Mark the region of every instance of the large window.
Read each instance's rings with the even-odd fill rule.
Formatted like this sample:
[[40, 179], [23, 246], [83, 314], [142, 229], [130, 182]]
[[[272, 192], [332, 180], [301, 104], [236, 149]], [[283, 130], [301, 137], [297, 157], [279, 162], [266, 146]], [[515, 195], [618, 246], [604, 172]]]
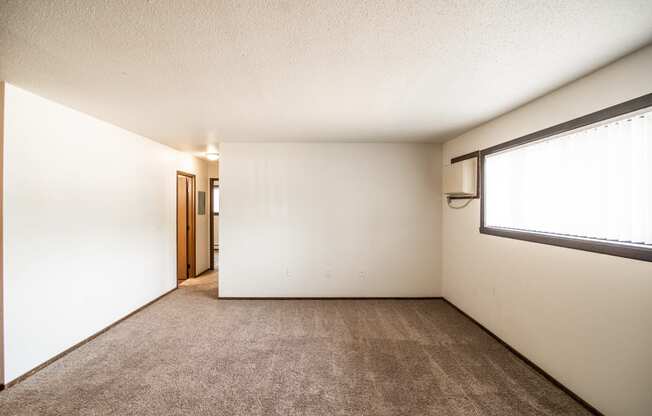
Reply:
[[481, 232], [496, 235], [594, 251], [652, 261], [652, 107], [652, 94], [485, 150], [481, 152], [483, 190]]

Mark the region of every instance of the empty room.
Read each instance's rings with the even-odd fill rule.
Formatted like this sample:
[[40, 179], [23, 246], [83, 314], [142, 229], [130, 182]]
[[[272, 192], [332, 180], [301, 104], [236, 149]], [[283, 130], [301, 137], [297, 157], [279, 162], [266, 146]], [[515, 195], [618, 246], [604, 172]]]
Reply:
[[0, 415], [449, 416], [652, 416], [652, 3], [648, 0], [308, 1], [282, 0], [0, 0]]

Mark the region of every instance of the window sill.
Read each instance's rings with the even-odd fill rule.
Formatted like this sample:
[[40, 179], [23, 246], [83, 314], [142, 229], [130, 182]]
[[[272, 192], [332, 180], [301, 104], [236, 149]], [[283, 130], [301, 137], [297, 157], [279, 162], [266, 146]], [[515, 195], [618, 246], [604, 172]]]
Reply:
[[633, 259], [652, 262], [652, 246], [632, 245], [628, 244], [563, 236], [559, 235], [540, 233], [510, 229], [481, 226], [479, 232], [484, 234], [526, 241], [580, 250]]

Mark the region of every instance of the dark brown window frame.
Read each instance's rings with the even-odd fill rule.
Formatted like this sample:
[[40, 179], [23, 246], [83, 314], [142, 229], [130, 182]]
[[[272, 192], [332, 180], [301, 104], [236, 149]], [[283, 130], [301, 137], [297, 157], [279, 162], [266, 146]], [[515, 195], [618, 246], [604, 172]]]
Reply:
[[[215, 187], [219, 188], [219, 179], [217, 178], [210, 178], [212, 179], [210, 184], [211, 192], [211, 199], [212, 201], [213, 188]], [[213, 205], [211, 205], [211, 209], [210, 207], [213, 216], [219, 216], [219, 211], [217, 212], [213, 212]]]
[[215, 270], [214, 257], [214, 223], [215, 219], [214, 219], [217, 214], [213, 213], [214, 206], [213, 189], [214, 185], [219, 187], [219, 179], [211, 177], [209, 180], [210, 195], [209, 196], [209, 209], [212, 214], [209, 218], [209, 270]]
[[652, 262], [652, 246], [630, 245], [620, 242], [616, 243], [608, 240], [589, 239], [550, 233], [539, 233], [531, 231], [485, 226], [485, 193], [484, 172], [485, 160], [488, 155], [560, 134], [647, 108], [652, 106], [652, 93], [639, 97], [545, 129], [499, 144], [480, 151], [478, 162], [480, 174], [480, 201], [481, 205], [480, 222], [480, 233], [490, 235], [592, 252]]

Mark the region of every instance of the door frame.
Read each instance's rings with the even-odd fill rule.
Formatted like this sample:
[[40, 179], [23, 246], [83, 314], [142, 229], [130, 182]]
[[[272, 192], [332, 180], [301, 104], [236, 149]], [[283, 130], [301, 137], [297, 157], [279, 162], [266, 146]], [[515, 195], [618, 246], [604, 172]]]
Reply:
[[210, 216], [209, 221], [209, 231], [209, 248], [210, 270], [215, 270], [214, 257], [214, 218], [215, 216], [213, 212], [214, 203], [213, 196], [213, 188], [215, 183], [218, 188], [219, 186], [219, 178], [209, 178], [209, 193], [210, 191], [209, 200], [209, 212]]
[[[178, 260], [178, 245], [179, 241], [178, 226], [178, 197], [179, 189], [177, 184], [176, 186], [176, 178], [179, 176], [184, 176], [190, 179], [192, 188], [191, 199], [187, 210], [193, 214], [189, 216], [191, 222], [192, 238], [187, 238], [188, 248], [187, 256], [190, 266], [188, 275], [188, 279], [196, 277], [196, 195], [197, 191], [196, 184], [196, 176], [197, 175], [177, 170], [175, 177], [175, 186], [176, 190], [175, 195], [175, 220], [176, 226], [175, 257], [176, 255], [175, 265]], [[177, 288], [179, 283], [178, 276], [176, 276]]]

